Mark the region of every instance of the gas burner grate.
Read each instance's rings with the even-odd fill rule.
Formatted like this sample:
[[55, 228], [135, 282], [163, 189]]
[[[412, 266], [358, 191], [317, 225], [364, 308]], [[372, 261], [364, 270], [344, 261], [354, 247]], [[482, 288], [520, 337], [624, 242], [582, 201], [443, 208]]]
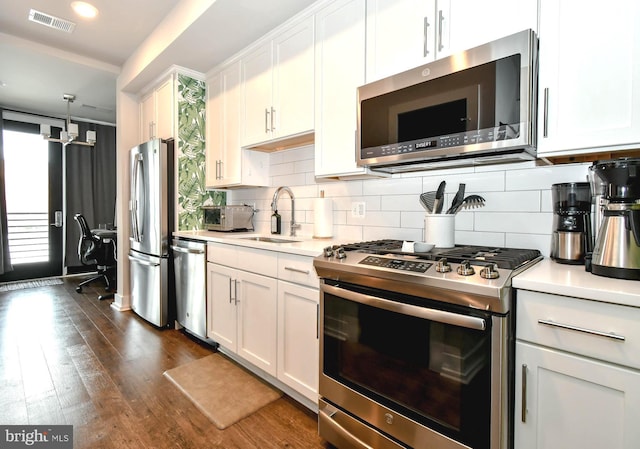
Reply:
[[[460, 262], [467, 260], [482, 264], [490, 264], [495, 263], [500, 268], [513, 270], [534, 259], [540, 257], [540, 252], [536, 250], [512, 248], [504, 248], [470, 245], [465, 246], [459, 246], [449, 249], [442, 249], [436, 248], [427, 253], [415, 253], [418, 257], [429, 260], [436, 260], [445, 256], [451, 262]], [[357, 251], [378, 254], [406, 254], [401, 251], [403, 241], [400, 240], [388, 239], [382, 239], [341, 245], [345, 251]]]

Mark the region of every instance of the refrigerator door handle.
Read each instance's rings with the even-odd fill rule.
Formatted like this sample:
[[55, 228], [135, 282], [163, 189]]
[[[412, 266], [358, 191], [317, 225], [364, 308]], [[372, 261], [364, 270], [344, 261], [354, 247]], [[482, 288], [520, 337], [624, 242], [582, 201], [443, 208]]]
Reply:
[[131, 218], [132, 232], [134, 241], [139, 242], [141, 241], [139, 226], [138, 200], [140, 167], [143, 162], [143, 155], [139, 153], [134, 156], [134, 160], [132, 186], [131, 211]]
[[128, 255], [130, 261], [138, 263], [142, 265], [151, 266], [151, 267], [160, 266], [160, 263], [156, 263], [148, 260], [137, 257], [131, 254]]

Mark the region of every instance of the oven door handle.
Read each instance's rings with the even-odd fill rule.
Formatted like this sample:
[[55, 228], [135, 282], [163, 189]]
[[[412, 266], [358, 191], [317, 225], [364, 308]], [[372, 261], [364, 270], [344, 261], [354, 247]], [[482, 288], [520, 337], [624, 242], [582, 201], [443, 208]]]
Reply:
[[363, 304], [402, 314], [430, 320], [433, 321], [471, 329], [484, 331], [487, 327], [485, 319], [440, 310], [417, 306], [388, 300], [374, 296], [364, 294], [326, 284], [322, 284], [321, 289], [323, 291], [342, 298]]

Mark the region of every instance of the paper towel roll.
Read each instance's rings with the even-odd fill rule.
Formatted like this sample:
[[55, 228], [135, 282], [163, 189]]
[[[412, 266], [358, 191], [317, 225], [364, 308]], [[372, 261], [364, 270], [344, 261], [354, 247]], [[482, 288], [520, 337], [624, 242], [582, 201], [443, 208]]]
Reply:
[[313, 238], [327, 238], [332, 237], [333, 231], [333, 209], [332, 200], [329, 198], [316, 198], [314, 201], [314, 229]]

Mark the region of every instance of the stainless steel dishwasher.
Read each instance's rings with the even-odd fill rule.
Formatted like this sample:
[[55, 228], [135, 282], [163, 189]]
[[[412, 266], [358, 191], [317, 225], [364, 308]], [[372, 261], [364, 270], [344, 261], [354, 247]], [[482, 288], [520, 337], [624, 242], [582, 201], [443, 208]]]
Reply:
[[206, 313], [206, 242], [183, 239], [173, 239], [171, 248], [173, 255], [175, 279], [176, 303], [176, 321], [192, 334], [202, 339], [207, 339]]

